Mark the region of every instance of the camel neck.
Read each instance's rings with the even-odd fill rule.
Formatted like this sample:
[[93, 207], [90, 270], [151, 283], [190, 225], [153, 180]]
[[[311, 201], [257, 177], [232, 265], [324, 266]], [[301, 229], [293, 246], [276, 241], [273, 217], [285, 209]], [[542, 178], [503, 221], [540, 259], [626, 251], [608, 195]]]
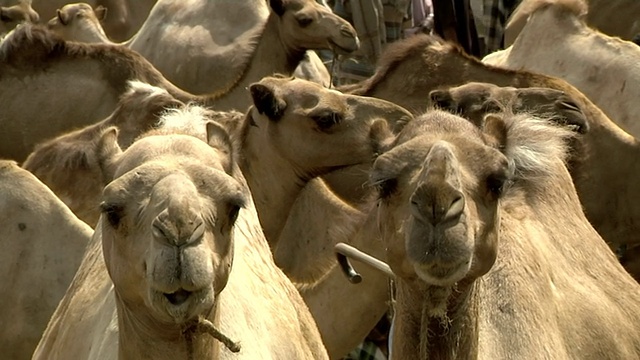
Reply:
[[213, 95], [207, 102], [213, 104], [216, 109], [223, 111], [233, 110], [244, 111], [251, 105], [251, 99], [247, 89], [251, 84], [259, 81], [263, 78], [275, 74], [291, 75], [300, 62], [303, 58], [305, 52], [287, 47], [281, 38], [279, 19], [277, 15], [271, 13], [268, 18], [264, 29], [247, 69], [235, 86], [223, 95]]
[[[116, 299], [118, 315], [119, 341], [119, 360], [145, 359], [164, 360], [184, 360], [199, 358], [196, 354], [218, 354], [221, 345], [209, 335], [202, 333], [194, 333], [189, 336], [185, 335], [180, 325], [159, 322], [147, 314], [149, 310], [145, 308], [136, 311], [119, 297], [116, 292]], [[212, 311], [208, 317], [215, 323], [217, 318], [216, 311]]]
[[[393, 339], [404, 339], [393, 345], [393, 359], [416, 358], [415, 354], [419, 354], [418, 359], [424, 360], [431, 359], [451, 360], [463, 357], [471, 359], [477, 357], [478, 351], [478, 297], [475, 282], [461, 288], [444, 288], [425, 284], [418, 280], [413, 280], [411, 284], [402, 279], [397, 282], [397, 304], [403, 304], [396, 311]], [[439, 310], [440, 305], [445, 308]]]
[[[242, 143], [242, 153], [241, 168], [251, 191], [261, 224], [268, 242], [273, 249], [286, 222], [290, 210], [295, 200], [307, 181], [305, 174], [296, 171], [293, 165], [280, 156], [269, 140], [265, 135], [268, 129], [262, 129], [254, 125], [245, 125]], [[245, 121], [252, 121], [249, 115]]]

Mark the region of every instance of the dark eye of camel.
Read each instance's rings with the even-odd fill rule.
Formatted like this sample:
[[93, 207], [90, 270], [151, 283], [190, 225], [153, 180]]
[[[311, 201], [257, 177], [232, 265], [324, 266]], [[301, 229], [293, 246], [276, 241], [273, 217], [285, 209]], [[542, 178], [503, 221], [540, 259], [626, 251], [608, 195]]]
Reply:
[[311, 116], [320, 130], [326, 130], [337, 124], [339, 124], [342, 120], [342, 115], [338, 113], [332, 112], [321, 114]]
[[297, 21], [300, 27], [304, 28], [310, 25], [313, 21], [313, 19], [308, 17], [300, 17], [302, 18], [298, 18]]
[[124, 214], [124, 210], [122, 206], [111, 204], [105, 203], [103, 202], [100, 207], [102, 213], [107, 219], [111, 226], [116, 227], [119, 225], [122, 218]]
[[5, 22], [10, 22], [13, 20], [7, 16], [3, 13], [0, 12], [0, 21]]
[[487, 177], [487, 188], [492, 195], [499, 197], [503, 193], [507, 179], [503, 174], [492, 174]]
[[396, 178], [390, 178], [388, 179], [384, 179], [375, 184], [378, 192], [378, 199], [387, 199], [396, 191], [398, 182]]

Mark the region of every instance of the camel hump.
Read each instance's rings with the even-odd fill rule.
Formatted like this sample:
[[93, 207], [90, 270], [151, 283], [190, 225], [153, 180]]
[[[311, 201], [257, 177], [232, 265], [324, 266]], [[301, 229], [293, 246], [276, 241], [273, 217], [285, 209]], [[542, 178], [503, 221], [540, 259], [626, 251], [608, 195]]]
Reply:
[[588, 12], [588, 3], [584, 0], [524, 0], [518, 6], [509, 20], [507, 26], [508, 27], [515, 23], [522, 21], [537, 11], [550, 7], [554, 7], [567, 12], [579, 18], [584, 18]]

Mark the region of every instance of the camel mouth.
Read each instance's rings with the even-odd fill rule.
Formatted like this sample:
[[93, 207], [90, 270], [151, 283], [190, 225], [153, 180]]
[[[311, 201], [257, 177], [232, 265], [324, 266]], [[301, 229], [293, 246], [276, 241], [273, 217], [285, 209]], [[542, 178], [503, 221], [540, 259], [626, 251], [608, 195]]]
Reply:
[[179, 290], [173, 293], [165, 293], [163, 294], [166, 299], [173, 305], [178, 306], [183, 304], [190, 298], [193, 293], [189, 291], [183, 289], [179, 289]]
[[340, 45], [338, 43], [331, 39], [328, 40], [331, 49], [335, 53], [339, 55], [348, 55], [352, 53], [357, 50], [358, 50], [359, 46], [359, 42], [356, 41], [349, 45], [349, 47]]
[[439, 286], [451, 286], [464, 278], [470, 269], [471, 261], [464, 261], [453, 266], [443, 266], [427, 264], [418, 264], [414, 263], [414, 269], [419, 278], [429, 284]]

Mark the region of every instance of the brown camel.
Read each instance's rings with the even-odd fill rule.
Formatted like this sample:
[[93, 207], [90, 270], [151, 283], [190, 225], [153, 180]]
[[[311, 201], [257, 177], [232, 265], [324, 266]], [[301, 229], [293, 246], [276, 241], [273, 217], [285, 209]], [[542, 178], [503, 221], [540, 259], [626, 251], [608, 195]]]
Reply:
[[[615, 249], [624, 248], [633, 253], [624, 255], [630, 259], [640, 258], [640, 247], [635, 247], [640, 241], [640, 209], [634, 199], [640, 198], [640, 191], [630, 180], [640, 175], [640, 168], [628, 160], [640, 156], [640, 147], [635, 139], [626, 133], [615, 124], [596, 106], [575, 88], [563, 80], [531, 72], [503, 69], [484, 64], [474, 58], [468, 56], [457, 47], [436, 37], [419, 35], [390, 45], [380, 62], [377, 72], [369, 79], [345, 89], [355, 94], [376, 97], [391, 101], [415, 113], [424, 112], [428, 106], [429, 93], [435, 89], [462, 85], [469, 82], [485, 82], [503, 86], [512, 86], [517, 88], [542, 87], [560, 90], [573, 99], [585, 115], [590, 130], [579, 139], [582, 151], [572, 152], [570, 171], [588, 219], [605, 240]], [[640, 272], [633, 272], [633, 276], [640, 280]], [[629, 264], [625, 267], [630, 270], [633, 265]]]
[[[114, 173], [114, 179], [105, 187], [101, 205], [102, 215], [81, 268], [53, 317], [34, 355], [34, 359], [94, 358], [99, 359], [170, 359], [193, 358], [248, 359], [264, 358], [285, 359], [328, 359], [315, 324], [304, 303], [286, 276], [274, 265], [246, 184], [239, 169], [229, 136], [221, 125], [210, 123], [207, 127], [209, 144], [189, 135], [150, 135], [139, 140], [122, 153], [113, 135], [105, 146], [100, 163], [110, 165], [104, 171]], [[95, 296], [95, 292], [103, 292], [107, 296]]]
[[91, 228], [80, 220], [43, 184], [30, 173], [18, 167], [14, 161], [0, 161], [0, 268], [4, 280], [0, 284], [0, 290], [4, 294], [0, 300], [0, 321], [3, 325], [0, 331], [0, 346], [3, 350], [3, 357], [17, 360], [30, 358], [52, 314], [66, 290], [80, 264], [83, 252], [93, 232]]
[[485, 114], [502, 112], [506, 109], [515, 113], [530, 113], [546, 117], [563, 125], [569, 126], [581, 134], [589, 131], [589, 125], [585, 115], [573, 99], [560, 90], [533, 87], [527, 88], [502, 87], [492, 84], [471, 82], [461, 86], [434, 90], [429, 93], [430, 102], [433, 106], [459, 115], [469, 120], [477, 126], [482, 127]]
[[397, 359], [528, 358], [572, 359], [576, 358], [627, 359], [640, 357], [640, 286], [625, 270], [585, 217], [568, 172], [563, 162], [567, 151], [565, 143], [572, 133], [545, 120], [526, 115], [489, 115], [482, 131], [464, 119], [442, 111], [431, 111], [409, 123], [398, 136], [391, 149], [376, 160], [371, 180], [379, 189], [379, 224], [387, 250], [387, 259], [398, 280], [392, 340], [392, 357]]

